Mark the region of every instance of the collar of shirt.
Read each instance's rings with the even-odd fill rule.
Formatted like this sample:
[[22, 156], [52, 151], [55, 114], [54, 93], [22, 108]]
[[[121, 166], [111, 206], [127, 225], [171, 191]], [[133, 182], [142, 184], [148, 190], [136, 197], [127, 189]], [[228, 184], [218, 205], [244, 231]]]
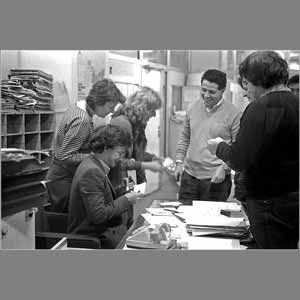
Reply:
[[97, 157], [98, 156], [94, 154], [96, 153], [92, 153], [92, 155], [102, 166], [104, 170], [106, 176], [109, 172], [110, 170], [110, 169], [108, 165], [102, 160]]
[[108, 172], [109, 174], [110, 168], [109, 167], [104, 161], [100, 160], [99, 160], [103, 167], [107, 176]]
[[208, 108], [205, 106], [206, 111], [209, 112], [213, 112], [214, 111], [223, 103], [224, 99], [223, 96], [220, 101], [213, 106], [212, 108]]
[[280, 91], [289, 91], [291, 90], [287, 87], [281, 84], [282, 85], [277, 85], [271, 88], [266, 90], [260, 97], [262, 97], [270, 93]]
[[84, 109], [92, 120], [94, 113], [94, 112], [90, 106], [85, 102]]

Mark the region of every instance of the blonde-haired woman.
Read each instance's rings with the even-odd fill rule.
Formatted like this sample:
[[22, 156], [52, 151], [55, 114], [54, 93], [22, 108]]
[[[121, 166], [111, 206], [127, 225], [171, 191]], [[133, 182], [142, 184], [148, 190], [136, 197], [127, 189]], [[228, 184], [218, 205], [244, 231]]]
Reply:
[[[146, 181], [145, 171], [143, 170], [148, 169], [154, 171], [161, 171], [162, 167], [160, 163], [156, 161], [157, 157], [153, 154], [146, 152], [147, 142], [145, 131], [148, 121], [156, 115], [156, 110], [160, 109], [162, 105], [162, 101], [158, 93], [149, 87], [141, 87], [140, 89], [130, 96], [125, 104], [118, 108], [116, 112], [112, 115], [111, 124], [120, 126], [128, 132], [132, 136], [133, 143], [127, 154], [127, 158], [133, 158], [136, 162], [134, 169], [136, 170], [138, 184]], [[130, 169], [125, 166], [120, 165], [110, 170], [109, 176], [114, 186], [121, 186], [124, 178], [128, 176], [125, 169]]]

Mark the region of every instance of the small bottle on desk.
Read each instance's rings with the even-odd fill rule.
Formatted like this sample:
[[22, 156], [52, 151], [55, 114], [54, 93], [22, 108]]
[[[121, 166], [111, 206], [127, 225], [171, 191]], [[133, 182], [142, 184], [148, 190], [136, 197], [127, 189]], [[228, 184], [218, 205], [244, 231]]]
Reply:
[[132, 177], [130, 175], [128, 178], [128, 186], [127, 187], [129, 191], [133, 191], [134, 189], [135, 183]]
[[124, 184], [126, 188], [126, 192], [130, 192], [134, 190], [134, 187], [135, 183], [131, 176], [130, 175], [127, 179], [127, 177], [122, 180], [124, 180]]

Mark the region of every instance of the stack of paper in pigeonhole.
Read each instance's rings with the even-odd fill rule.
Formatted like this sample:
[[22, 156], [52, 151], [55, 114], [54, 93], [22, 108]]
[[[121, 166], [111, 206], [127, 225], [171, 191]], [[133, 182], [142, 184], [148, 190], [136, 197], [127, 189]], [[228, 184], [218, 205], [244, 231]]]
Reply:
[[[30, 93], [34, 93], [35, 104], [34, 105], [34, 109], [39, 110], [53, 110], [53, 76], [40, 70], [32, 69], [11, 69], [10, 73], [12, 74], [8, 75], [10, 81], [14, 81], [19, 83], [23, 87], [23, 91], [30, 91]], [[23, 103], [19, 104], [17, 102], [16, 108], [22, 109], [26, 108]], [[24, 100], [24, 97], [21, 99]]]
[[[178, 215], [185, 220], [187, 231], [193, 236], [203, 236], [226, 237], [234, 238], [238, 239], [243, 237], [247, 234], [248, 228], [248, 223], [243, 214], [241, 207], [237, 203], [204, 201], [193, 201], [193, 206], [179, 206], [177, 215]], [[235, 215], [234, 217], [228, 216], [231, 212]]]
[[37, 102], [37, 96], [36, 92], [30, 89], [24, 87], [16, 80], [1, 80], [1, 107], [3, 110], [26, 109], [33, 110]]

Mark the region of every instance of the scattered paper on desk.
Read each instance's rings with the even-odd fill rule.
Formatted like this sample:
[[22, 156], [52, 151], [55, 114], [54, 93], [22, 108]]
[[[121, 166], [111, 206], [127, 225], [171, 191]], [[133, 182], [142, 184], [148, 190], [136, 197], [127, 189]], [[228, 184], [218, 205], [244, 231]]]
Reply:
[[241, 206], [238, 204], [234, 202], [228, 202], [210, 201], [193, 201], [193, 207], [197, 208], [206, 209], [213, 209], [221, 211], [222, 210], [237, 211], [241, 211]]
[[191, 250], [230, 250], [241, 249], [239, 240], [235, 239], [230, 239], [214, 238], [200, 237], [188, 236], [187, 240], [188, 244], [188, 249]]
[[157, 216], [172, 216], [172, 212], [166, 210], [162, 208], [153, 208], [149, 207], [151, 208], [146, 208], [146, 211], [151, 214]]
[[164, 202], [160, 202], [161, 207], [174, 207], [176, 208], [180, 206], [182, 204], [178, 201], [173, 201], [167, 202], [168, 201]]
[[176, 208], [172, 207], [164, 207], [166, 208], [162, 208], [166, 211], [171, 211], [169, 212], [177, 213], [178, 212]]
[[156, 225], [160, 224], [165, 223], [169, 224], [171, 227], [177, 227], [184, 226], [186, 225], [172, 215], [168, 216], [156, 216], [152, 215], [149, 213], [146, 213], [142, 214], [142, 215], [146, 222], [152, 225]]
[[207, 207], [203, 206], [203, 207], [198, 206], [194, 206], [182, 205], [183, 206], [178, 206], [180, 207], [176, 210], [180, 213], [183, 213], [182, 217], [187, 218], [193, 216], [198, 217], [207, 216], [205, 217], [210, 217], [223, 216], [220, 214], [220, 210], [217, 208], [211, 207]]
[[146, 189], [146, 182], [136, 185], [134, 185], [133, 191], [135, 192], [144, 194]]

